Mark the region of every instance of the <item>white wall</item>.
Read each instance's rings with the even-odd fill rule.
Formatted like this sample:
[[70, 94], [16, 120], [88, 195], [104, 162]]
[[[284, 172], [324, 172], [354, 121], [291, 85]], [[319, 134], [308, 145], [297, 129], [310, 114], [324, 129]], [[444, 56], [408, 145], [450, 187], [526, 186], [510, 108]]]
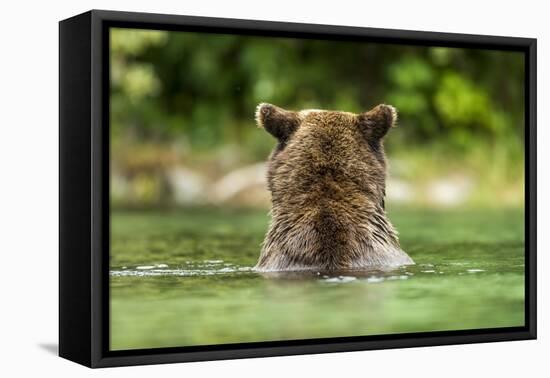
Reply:
[[[544, 197], [550, 188], [544, 164], [550, 162], [549, 131], [545, 126], [549, 115], [543, 104], [548, 104], [550, 29], [544, 1], [487, 2], [466, 0], [454, 1], [402, 1], [380, 0], [376, 2], [337, 0], [304, 2], [288, 0], [246, 2], [242, 0], [158, 1], [130, 0], [126, 1], [86, 0], [67, 2], [34, 2], [20, 0], [2, 2], [0, 76], [0, 213], [2, 224], [0, 235], [0, 370], [5, 377], [26, 376], [31, 373], [51, 375], [56, 374], [74, 377], [95, 375], [136, 377], [152, 375], [289, 377], [298, 375], [335, 377], [342, 376], [421, 376], [426, 377], [519, 376], [525, 373], [548, 372], [549, 328], [543, 316], [548, 314], [548, 300], [542, 300], [548, 288], [548, 279], [541, 272], [548, 269], [547, 251], [550, 246], [545, 235], [549, 226], [545, 212], [549, 211], [549, 201]], [[92, 371], [56, 357], [51, 350], [57, 342], [57, 271], [58, 111], [57, 107], [58, 21], [92, 8], [332, 24], [404, 29], [533, 37], [538, 38], [539, 170], [539, 341], [533, 341], [348, 353], [112, 369]]]

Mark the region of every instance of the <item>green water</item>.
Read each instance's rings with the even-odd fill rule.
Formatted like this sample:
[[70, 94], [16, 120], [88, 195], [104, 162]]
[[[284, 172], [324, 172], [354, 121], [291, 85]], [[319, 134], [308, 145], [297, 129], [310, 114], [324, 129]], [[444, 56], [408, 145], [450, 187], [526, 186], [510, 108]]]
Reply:
[[208, 209], [172, 212], [114, 212], [112, 216], [111, 255], [111, 350], [331, 337], [518, 326], [524, 325], [524, 243], [523, 212], [518, 210], [477, 210], [445, 211], [408, 209], [388, 211], [390, 218], [399, 231], [402, 247], [415, 260], [416, 265], [387, 271], [262, 275], [249, 270], [255, 264], [269, 219], [265, 211], [227, 211]]

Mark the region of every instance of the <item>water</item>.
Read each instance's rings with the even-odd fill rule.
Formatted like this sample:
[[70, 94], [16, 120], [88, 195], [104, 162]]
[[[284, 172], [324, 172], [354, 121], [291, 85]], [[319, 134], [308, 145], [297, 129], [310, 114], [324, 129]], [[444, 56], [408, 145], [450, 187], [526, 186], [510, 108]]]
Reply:
[[401, 246], [415, 261], [417, 265], [388, 270], [258, 274], [251, 269], [255, 264], [269, 219], [265, 211], [227, 211], [211, 209], [193, 209], [174, 212], [115, 212], [112, 217], [111, 286], [111, 349], [115, 350], [296, 339], [518, 326], [524, 325], [524, 273], [523, 212], [519, 210], [479, 210], [443, 211], [411, 209], [389, 211], [389, 216], [400, 232]]

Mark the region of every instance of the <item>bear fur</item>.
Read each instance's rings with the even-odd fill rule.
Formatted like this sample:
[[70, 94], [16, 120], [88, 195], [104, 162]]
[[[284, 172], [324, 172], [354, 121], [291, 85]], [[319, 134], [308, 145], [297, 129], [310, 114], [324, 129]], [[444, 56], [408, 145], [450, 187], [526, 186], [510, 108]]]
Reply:
[[382, 104], [365, 113], [357, 114], [335, 111], [317, 110], [289, 111], [270, 104], [261, 103], [256, 109], [256, 123], [277, 139], [278, 143], [269, 157], [267, 177], [272, 199], [272, 220], [264, 241], [260, 257], [254, 269], [261, 271], [316, 270], [338, 270], [384, 268], [415, 263], [406, 253], [401, 250], [396, 231], [386, 216], [385, 204], [386, 159], [383, 144], [383, 138], [391, 127], [395, 125], [397, 114], [392, 106]]

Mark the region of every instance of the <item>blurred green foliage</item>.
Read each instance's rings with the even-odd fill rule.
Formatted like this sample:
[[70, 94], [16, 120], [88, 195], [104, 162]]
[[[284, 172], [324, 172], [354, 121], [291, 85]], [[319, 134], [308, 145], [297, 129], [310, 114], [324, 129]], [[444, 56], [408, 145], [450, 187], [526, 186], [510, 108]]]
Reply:
[[520, 53], [484, 50], [393, 45], [368, 43], [273, 38], [124, 29], [115, 29], [111, 34], [113, 128], [117, 134], [130, 130], [138, 137], [164, 139], [180, 136], [189, 139], [190, 144], [197, 147], [210, 147], [229, 142], [241, 143], [252, 131], [254, 108], [260, 102], [270, 102], [293, 109], [323, 108], [357, 112], [365, 111], [380, 102], [391, 103], [399, 109], [401, 118], [407, 125], [405, 135], [408, 142], [425, 143], [437, 138], [444, 138], [455, 146], [465, 146], [479, 138], [488, 140], [505, 135], [521, 136], [523, 125], [523, 57]]
[[126, 147], [150, 144], [175, 149], [190, 162], [201, 159], [234, 160], [241, 164], [265, 160], [274, 143], [272, 137], [255, 129], [254, 112], [258, 102], [269, 102], [290, 109], [320, 108], [356, 112], [366, 111], [380, 103], [389, 103], [397, 107], [400, 115], [399, 126], [386, 141], [388, 154], [407, 160], [417, 157], [407, 172], [411, 180], [428, 169], [436, 175], [453, 165], [482, 176], [491, 171], [494, 183], [519, 183], [523, 180], [524, 76], [523, 55], [519, 52], [358, 42], [264, 37], [127, 29], [111, 29], [111, 125], [115, 159], [136, 160], [141, 150], [128, 152]]

